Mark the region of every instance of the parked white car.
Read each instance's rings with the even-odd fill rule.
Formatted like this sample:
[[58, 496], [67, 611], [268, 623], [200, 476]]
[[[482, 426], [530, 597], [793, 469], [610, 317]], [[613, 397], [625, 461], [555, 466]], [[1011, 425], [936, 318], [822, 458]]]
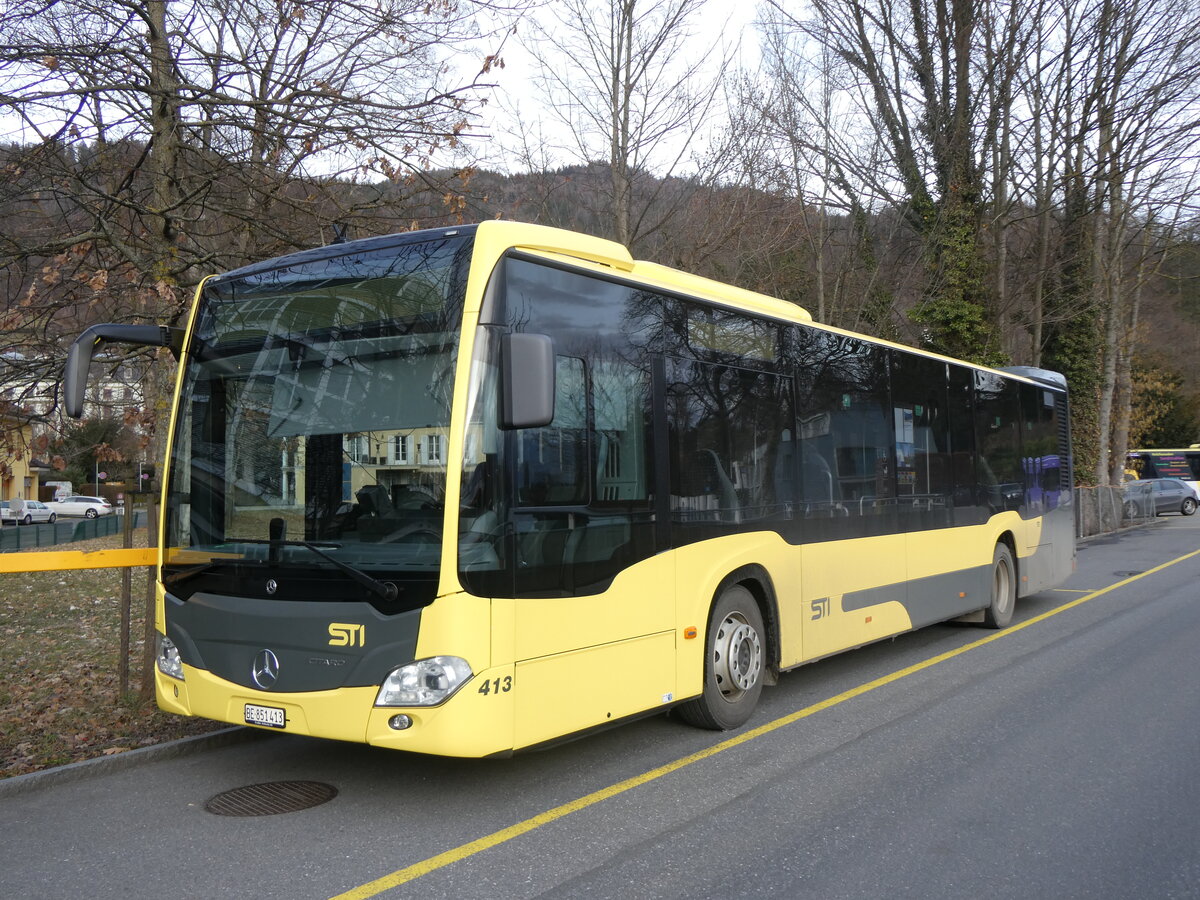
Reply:
[[82, 516], [88, 518], [96, 518], [100, 516], [113, 514], [113, 509], [108, 500], [100, 497], [74, 495], [60, 501], [54, 501], [46, 505], [62, 516]]
[[56, 512], [40, 501], [15, 499], [10, 501], [0, 501], [0, 520], [5, 524], [13, 524], [54, 523], [57, 517]]

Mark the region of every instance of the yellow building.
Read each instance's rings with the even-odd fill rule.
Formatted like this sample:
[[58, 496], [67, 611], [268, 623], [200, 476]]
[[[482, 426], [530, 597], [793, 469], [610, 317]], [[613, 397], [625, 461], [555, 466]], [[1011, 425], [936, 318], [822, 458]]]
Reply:
[[46, 466], [34, 460], [32, 449], [32, 425], [28, 418], [0, 412], [0, 500], [19, 499], [37, 499], [41, 477], [48, 471]]
[[[431, 490], [426, 485], [429, 473], [437, 473], [436, 483], [443, 481], [446, 468], [445, 451], [447, 436], [444, 429], [426, 427], [394, 431], [362, 432], [345, 437], [344, 452], [348, 463], [345, 467], [344, 486], [344, 499], [355, 497], [362, 488], [371, 485], [381, 485], [393, 503], [404, 505], [408, 494]], [[431, 488], [434, 495], [440, 494], [441, 488]]]

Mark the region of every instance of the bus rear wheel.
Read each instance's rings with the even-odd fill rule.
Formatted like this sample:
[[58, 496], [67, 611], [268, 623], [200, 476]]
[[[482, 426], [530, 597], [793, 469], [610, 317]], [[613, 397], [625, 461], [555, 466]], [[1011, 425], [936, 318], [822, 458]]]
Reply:
[[1011, 622], [1015, 607], [1016, 593], [1016, 572], [1011, 551], [1004, 543], [998, 543], [994, 552], [991, 585], [991, 603], [984, 611], [984, 625], [989, 628], [997, 629], [1006, 627]]
[[684, 721], [695, 726], [717, 730], [726, 730], [738, 727], [747, 721], [754, 709], [762, 690], [765, 665], [763, 620], [756, 600], [751, 592], [741, 585], [735, 585], [722, 593], [712, 609], [706, 640], [703, 695], [680, 705], [679, 712]]

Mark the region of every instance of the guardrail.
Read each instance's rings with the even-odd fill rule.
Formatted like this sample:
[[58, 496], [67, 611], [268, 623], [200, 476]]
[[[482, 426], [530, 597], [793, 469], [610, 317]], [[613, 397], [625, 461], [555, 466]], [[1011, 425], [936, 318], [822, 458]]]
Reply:
[[151, 547], [81, 551], [32, 551], [0, 555], [0, 574], [78, 569], [123, 568], [136, 568], [158, 565], [158, 548]]

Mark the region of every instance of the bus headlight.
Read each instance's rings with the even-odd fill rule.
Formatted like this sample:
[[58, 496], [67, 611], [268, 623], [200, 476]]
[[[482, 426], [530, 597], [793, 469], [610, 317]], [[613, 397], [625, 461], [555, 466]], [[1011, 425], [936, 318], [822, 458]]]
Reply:
[[440, 656], [414, 662], [392, 671], [383, 682], [376, 699], [375, 706], [388, 707], [436, 706], [444, 702], [472, 677], [472, 671], [465, 659], [449, 656]]
[[180, 680], [184, 679], [181, 659], [176, 645], [167, 637], [161, 634], [156, 634], [157, 654], [157, 664], [159, 671], [166, 675]]

